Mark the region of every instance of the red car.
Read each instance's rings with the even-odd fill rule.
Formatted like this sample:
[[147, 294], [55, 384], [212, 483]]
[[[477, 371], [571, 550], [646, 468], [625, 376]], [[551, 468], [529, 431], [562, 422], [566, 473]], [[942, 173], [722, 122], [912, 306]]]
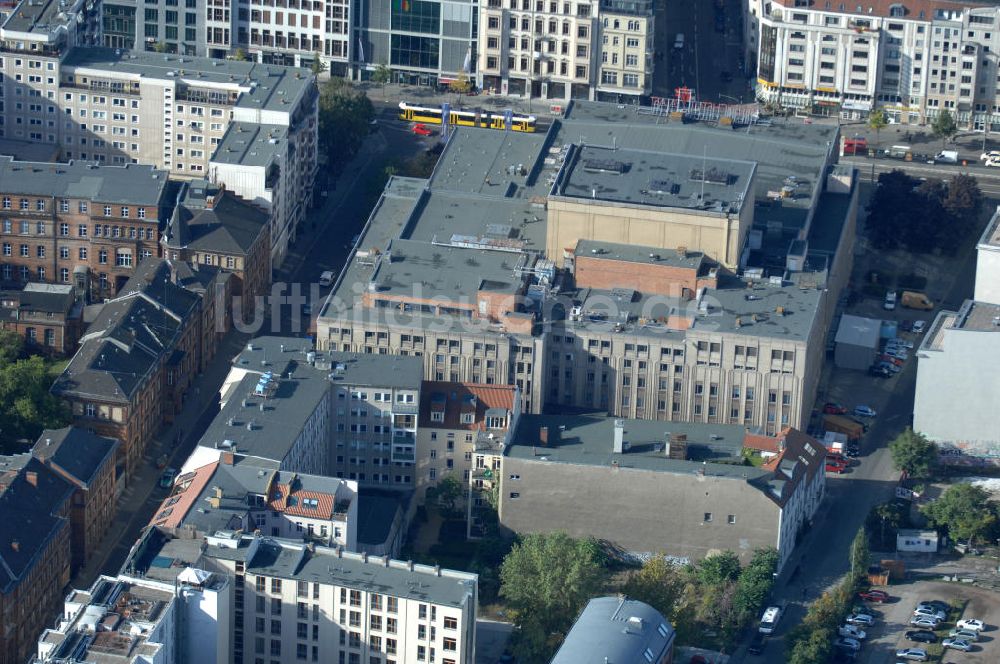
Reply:
[[847, 470], [847, 466], [843, 464], [827, 462], [825, 466], [826, 472], [831, 472], [839, 474], [843, 473]]
[[887, 355], [883, 354], [879, 356], [879, 361], [891, 363], [897, 366], [901, 366], [905, 363], [903, 360]]
[[417, 135], [426, 137], [433, 135], [433, 131], [425, 125], [421, 123], [416, 123], [412, 128], [412, 132]]
[[824, 405], [823, 410], [824, 414], [834, 414], [836, 415], [845, 414], [848, 412], [846, 407], [844, 407], [838, 403], [833, 402], [829, 402]]
[[870, 591], [858, 593], [858, 596], [862, 599], [873, 602], [879, 603], [883, 603], [889, 600], [890, 598], [889, 594], [884, 591], [878, 590], [870, 590]]
[[838, 453], [828, 453], [826, 459], [826, 463], [829, 464], [848, 466], [851, 464], [850, 460]]

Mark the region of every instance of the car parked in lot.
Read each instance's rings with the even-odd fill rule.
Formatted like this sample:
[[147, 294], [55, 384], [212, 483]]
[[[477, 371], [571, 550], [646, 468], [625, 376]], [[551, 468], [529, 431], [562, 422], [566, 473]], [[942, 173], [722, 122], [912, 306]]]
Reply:
[[870, 626], [874, 624], [874, 616], [866, 613], [851, 613], [845, 620], [848, 624], [855, 625], [861, 625]]
[[981, 620], [975, 619], [962, 619], [957, 622], [956, 627], [960, 629], [968, 629], [973, 631], [980, 632], [984, 630], [986, 626]]
[[913, 612], [914, 616], [928, 617], [935, 618], [940, 621], [942, 621], [947, 617], [947, 613], [943, 611], [940, 611], [931, 607], [922, 607], [918, 606]]
[[825, 471], [834, 473], [838, 474], [842, 474], [847, 471], [848, 467], [846, 465], [832, 462], [827, 462], [825, 465]]
[[888, 291], [885, 296], [883, 308], [890, 311], [896, 309], [897, 295], [896, 291]]
[[898, 359], [905, 361], [908, 357], [908, 352], [902, 349], [890, 348], [885, 350], [884, 354], [892, 357]]
[[853, 415], [859, 417], [866, 417], [873, 418], [877, 416], [877, 412], [871, 407], [866, 405], [857, 405], [853, 411]]
[[870, 590], [857, 593], [859, 598], [868, 601], [879, 603], [887, 602], [890, 598], [887, 592], [879, 590]]
[[920, 334], [924, 332], [926, 325], [926, 321], [920, 320], [915, 320], [912, 325], [912, 332], [916, 334]]
[[921, 648], [907, 648], [905, 649], [896, 650], [896, 658], [898, 659], [914, 661], [928, 661], [928, 655], [926, 650]]
[[846, 637], [841, 637], [834, 642], [834, 647], [839, 648], [843, 648], [849, 650], [856, 651], [860, 650], [861, 646], [860, 642], [854, 638]]
[[939, 611], [943, 611], [947, 613], [952, 607], [945, 602], [938, 600], [927, 600], [923, 601], [920, 601], [917, 606], [918, 608], [923, 607], [929, 607]]
[[848, 412], [847, 408], [840, 404], [835, 402], [828, 402], [824, 404], [823, 411], [826, 414], [831, 414], [838, 415], [845, 414]]
[[173, 484], [173, 482], [176, 477], [178, 472], [175, 468], [169, 467], [164, 470], [160, 478], [158, 483], [161, 488], [170, 488]]
[[889, 373], [894, 375], [902, 370], [901, 366], [895, 361], [887, 356], [882, 356], [876, 366], [878, 369], [888, 371]]
[[887, 347], [900, 347], [906, 349], [912, 350], [914, 346], [913, 342], [904, 339], [898, 338], [894, 338], [889, 340], [886, 344]]
[[852, 638], [860, 641], [866, 638], [866, 632], [858, 627], [853, 625], [848, 624], [839, 627], [838, 632], [839, 636]]
[[978, 641], [980, 633], [974, 630], [955, 628], [949, 632], [949, 637], [956, 638], [972, 642]]
[[965, 640], [954, 638], [951, 638], [942, 640], [942, 647], [968, 652], [972, 650], [973, 646], [971, 642]]
[[905, 637], [910, 640], [916, 642], [933, 644], [937, 642], [938, 638], [937, 635], [930, 631], [926, 630], [910, 630], [905, 633]]
[[929, 629], [937, 629], [941, 621], [934, 617], [920, 616], [913, 616], [909, 622], [910, 626]]

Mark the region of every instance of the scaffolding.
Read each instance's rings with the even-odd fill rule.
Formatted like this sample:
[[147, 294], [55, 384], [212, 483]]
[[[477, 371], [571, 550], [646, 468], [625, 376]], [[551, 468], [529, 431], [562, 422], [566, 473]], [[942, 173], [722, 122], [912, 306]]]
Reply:
[[750, 126], [761, 122], [759, 105], [755, 103], [741, 104], [718, 104], [697, 101], [693, 90], [686, 88], [676, 88], [674, 97], [652, 97], [650, 106], [637, 106], [637, 113], [662, 117], [669, 117], [676, 113], [686, 121], [714, 122], [719, 124], [735, 126]]

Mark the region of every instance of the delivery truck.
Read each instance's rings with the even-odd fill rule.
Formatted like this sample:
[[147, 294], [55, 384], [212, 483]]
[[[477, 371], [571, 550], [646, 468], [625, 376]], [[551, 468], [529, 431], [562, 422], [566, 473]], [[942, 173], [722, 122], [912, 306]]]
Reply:
[[845, 434], [849, 441], [859, 441], [864, 433], [864, 425], [850, 418], [838, 415], [832, 415], [828, 414], [824, 416], [824, 426], [826, 430]]
[[958, 152], [953, 150], [943, 150], [934, 157], [934, 163], [940, 163], [957, 164], [959, 160]]
[[911, 291], [903, 291], [901, 297], [901, 302], [902, 306], [908, 308], [928, 311], [934, 309], [934, 304], [925, 294]]

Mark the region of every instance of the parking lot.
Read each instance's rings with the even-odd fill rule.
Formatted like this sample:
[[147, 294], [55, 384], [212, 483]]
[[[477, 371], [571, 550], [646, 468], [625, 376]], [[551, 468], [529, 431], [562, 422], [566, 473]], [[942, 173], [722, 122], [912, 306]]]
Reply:
[[[868, 636], [856, 661], [862, 664], [874, 664], [893, 663], [898, 661], [895, 656], [897, 649], [918, 647], [927, 649], [932, 656], [928, 661], [950, 663], [986, 664], [1000, 662], [1000, 597], [994, 592], [965, 584], [934, 581], [919, 581], [891, 586], [887, 589], [893, 599], [888, 603], [872, 606], [876, 615], [875, 625], [868, 629]], [[966, 603], [962, 618], [975, 618], [983, 621], [987, 625], [970, 653], [945, 649], [943, 657], [936, 655], [941, 652], [940, 638], [948, 638], [948, 631], [955, 626], [953, 622], [942, 623], [936, 631], [939, 638], [936, 645], [927, 645], [910, 641], [905, 636], [905, 632], [916, 628], [909, 626], [909, 621], [918, 602], [936, 600], [951, 604], [957, 602]]]

